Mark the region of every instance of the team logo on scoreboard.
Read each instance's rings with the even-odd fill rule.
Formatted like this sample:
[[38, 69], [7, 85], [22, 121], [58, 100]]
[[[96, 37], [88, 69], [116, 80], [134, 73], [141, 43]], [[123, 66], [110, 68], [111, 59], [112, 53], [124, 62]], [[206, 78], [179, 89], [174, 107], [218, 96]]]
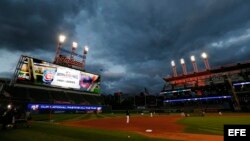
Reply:
[[53, 80], [53, 78], [55, 74], [55, 70], [44, 70], [43, 78], [43, 82], [44, 82], [48, 84], [50, 84]]

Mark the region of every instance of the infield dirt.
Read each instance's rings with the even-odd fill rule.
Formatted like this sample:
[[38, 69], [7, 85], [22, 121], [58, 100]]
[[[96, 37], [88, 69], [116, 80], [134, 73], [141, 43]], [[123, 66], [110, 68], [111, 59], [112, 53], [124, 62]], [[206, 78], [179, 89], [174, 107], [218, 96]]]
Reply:
[[[175, 115], [162, 115], [158, 116], [158, 115], [152, 117], [145, 115], [143, 116], [131, 116], [130, 121], [130, 123], [126, 123], [126, 117], [107, 118], [101, 119], [89, 120], [69, 121], [61, 123], [61, 124], [69, 126], [82, 127], [94, 128], [110, 130], [120, 130], [125, 131], [134, 132], [150, 137], [152, 137], [170, 139], [180, 140], [191, 141], [223, 141], [223, 136], [215, 135], [196, 134], [184, 133], [183, 131], [185, 127], [182, 125], [176, 123], [176, 121], [182, 118], [184, 118], [183, 117]], [[144, 132], [148, 129], [152, 129], [152, 132]]]

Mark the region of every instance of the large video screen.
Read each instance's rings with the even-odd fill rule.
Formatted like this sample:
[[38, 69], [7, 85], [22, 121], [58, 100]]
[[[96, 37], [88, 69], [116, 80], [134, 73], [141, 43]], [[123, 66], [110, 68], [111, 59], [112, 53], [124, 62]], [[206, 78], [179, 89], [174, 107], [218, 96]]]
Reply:
[[25, 56], [22, 56], [20, 60], [19, 67], [16, 78], [16, 83], [22, 83], [47, 86], [63, 88], [70, 89], [97, 94], [101, 93], [100, 92], [100, 76], [98, 75], [85, 72], [65, 67], [57, 65], [41, 60]]

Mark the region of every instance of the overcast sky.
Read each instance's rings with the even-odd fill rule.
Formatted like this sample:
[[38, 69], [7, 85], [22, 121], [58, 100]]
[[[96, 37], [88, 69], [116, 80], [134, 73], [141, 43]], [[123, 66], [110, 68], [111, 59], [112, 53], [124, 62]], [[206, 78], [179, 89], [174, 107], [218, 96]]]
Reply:
[[86, 71], [101, 74], [102, 78], [101, 85], [104, 93], [113, 93], [117, 91], [121, 91], [125, 93], [138, 93], [147, 88], [149, 92], [154, 94], [160, 92], [164, 84], [163, 77], [168, 75], [172, 75], [170, 61], [175, 60], [179, 74], [181, 74], [181, 67], [178, 60], [183, 57], [188, 67], [188, 72], [192, 72], [192, 66], [190, 60], [190, 55], [195, 55], [198, 65], [200, 71], [205, 68], [200, 55], [203, 51], [208, 53], [210, 66], [213, 67], [250, 60], [250, 0], [192, 0], [188, 1], [182, 0], [85, 0], [62, 0], [58, 1], [44, 0], [0, 0], [0, 77], [12, 77], [16, 64], [21, 54], [52, 61], [55, 54], [58, 35], [62, 33], [66, 35], [67, 39], [64, 48], [70, 49], [70, 45], [72, 41], [76, 41], [80, 44], [76, 52], [81, 53], [84, 45], [89, 45], [89, 52], [87, 56]]

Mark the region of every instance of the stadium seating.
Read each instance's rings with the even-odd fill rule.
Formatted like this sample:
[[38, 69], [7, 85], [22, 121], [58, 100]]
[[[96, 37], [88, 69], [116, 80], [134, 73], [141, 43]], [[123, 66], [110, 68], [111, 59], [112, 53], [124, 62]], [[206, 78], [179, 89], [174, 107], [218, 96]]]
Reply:
[[102, 103], [98, 101], [96, 97], [98, 96], [84, 95], [83, 96], [84, 98], [92, 104], [95, 105], [99, 105]]
[[52, 98], [54, 103], [61, 104], [71, 104], [74, 102], [70, 101], [70, 100], [66, 94], [65, 92], [61, 91], [51, 91], [49, 92]]
[[7, 92], [11, 97], [13, 102], [14, 101], [26, 101], [26, 102], [30, 101], [30, 99], [27, 94], [28, 89], [27, 91], [27, 89], [19, 88], [13, 88], [15, 89], [8, 87], [5, 89], [6, 94]]
[[74, 104], [89, 105], [90, 105], [90, 102], [85, 99], [81, 94], [69, 93], [67, 93], [68, 96], [70, 100], [71, 100], [75, 103]]
[[[104, 103], [103, 101], [104, 101], [102, 97], [100, 96], [86, 95], [86, 94], [66, 92], [62, 90], [58, 90], [58, 91], [47, 89], [48, 88], [42, 89], [38, 89], [26, 87], [18, 87], [8, 86], [2, 90], [1, 93], [1, 97], [4, 97], [6, 99], [10, 99], [11, 101], [15, 101], [18, 103], [43, 103], [47, 103], [66, 104], [71, 104], [90, 105], [100, 105]], [[0, 86], [3, 87], [3, 85]]]
[[49, 94], [47, 90], [35, 89], [29, 89], [29, 93], [28, 91], [30, 97], [32, 100], [32, 102], [45, 103], [51, 103], [53, 101]]

